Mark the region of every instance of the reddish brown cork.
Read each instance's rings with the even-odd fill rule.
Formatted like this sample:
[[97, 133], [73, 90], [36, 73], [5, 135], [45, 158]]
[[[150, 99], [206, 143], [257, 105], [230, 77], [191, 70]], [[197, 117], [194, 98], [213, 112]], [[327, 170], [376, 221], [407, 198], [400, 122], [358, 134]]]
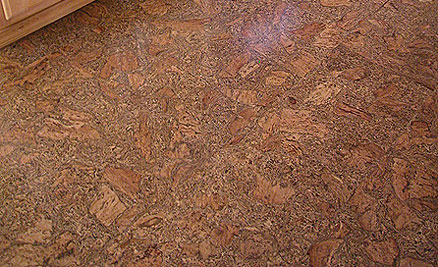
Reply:
[[437, 266], [438, 192], [438, 6], [436, 0], [321, 0], [309, 1], [173, 0], [119, 1], [97, 1], [1, 50], [0, 57], [0, 266], [398, 266]]

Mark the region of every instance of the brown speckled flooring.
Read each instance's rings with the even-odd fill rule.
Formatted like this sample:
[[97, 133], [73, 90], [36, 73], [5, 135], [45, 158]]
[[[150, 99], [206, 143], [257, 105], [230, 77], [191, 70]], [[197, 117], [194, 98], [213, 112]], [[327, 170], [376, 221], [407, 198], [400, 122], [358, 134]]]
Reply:
[[251, 0], [180, 0], [115, 1], [101, 0], [88, 6], [0, 51], [0, 266], [370, 266], [425, 267], [438, 266], [438, 2], [434, 0], [315, 0], [309, 1]]

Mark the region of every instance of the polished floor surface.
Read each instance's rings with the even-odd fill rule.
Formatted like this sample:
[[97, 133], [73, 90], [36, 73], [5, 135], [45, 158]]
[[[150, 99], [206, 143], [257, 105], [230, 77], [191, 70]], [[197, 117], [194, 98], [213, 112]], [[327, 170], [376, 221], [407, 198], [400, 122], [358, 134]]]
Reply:
[[0, 266], [411, 266], [438, 266], [438, 2], [434, 0], [313, 0], [308, 1], [252, 0], [180, 0], [114, 1], [97, 1], [0, 51]]

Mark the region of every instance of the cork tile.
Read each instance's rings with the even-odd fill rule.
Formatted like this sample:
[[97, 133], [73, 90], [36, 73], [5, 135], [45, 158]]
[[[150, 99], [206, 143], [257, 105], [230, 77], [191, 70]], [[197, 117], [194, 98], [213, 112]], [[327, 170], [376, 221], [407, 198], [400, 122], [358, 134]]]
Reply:
[[438, 2], [434, 0], [322, 0], [302, 1], [280, 0], [243, 1], [215, 0], [145, 0], [121, 1], [99, 0], [1, 50], [0, 51], [0, 266], [398, 266], [437, 266], [438, 162]]

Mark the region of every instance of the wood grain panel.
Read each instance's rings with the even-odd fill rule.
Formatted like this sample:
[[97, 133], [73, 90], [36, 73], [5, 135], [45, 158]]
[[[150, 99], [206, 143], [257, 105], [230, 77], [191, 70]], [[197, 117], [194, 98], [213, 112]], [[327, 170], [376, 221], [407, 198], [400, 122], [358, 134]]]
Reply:
[[26, 18], [55, 4], [62, 0], [1, 0], [6, 19], [11, 23], [14, 23]]
[[0, 48], [15, 41], [45, 26], [94, 1], [95, 0], [65, 0], [55, 4], [50, 7], [45, 9], [40, 12], [33, 15], [25, 19], [11, 25], [8, 25], [5, 18], [3, 14], [0, 15]]

